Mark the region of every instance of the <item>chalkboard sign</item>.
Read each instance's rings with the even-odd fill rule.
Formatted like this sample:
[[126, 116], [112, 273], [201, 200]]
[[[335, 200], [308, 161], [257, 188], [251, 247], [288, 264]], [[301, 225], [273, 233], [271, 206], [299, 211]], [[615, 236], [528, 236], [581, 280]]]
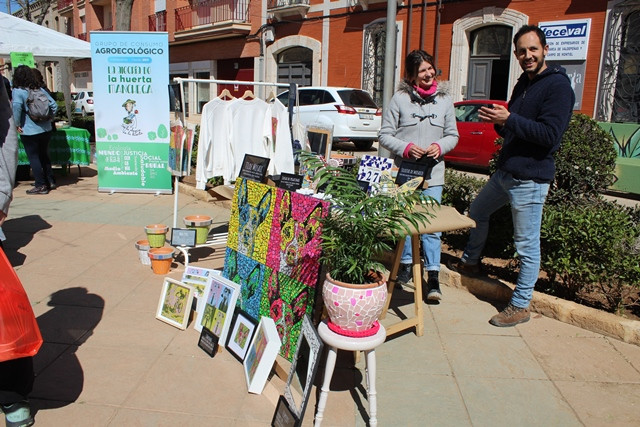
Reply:
[[302, 187], [303, 179], [304, 178], [302, 175], [286, 173], [283, 172], [281, 175], [277, 185], [280, 188], [285, 189], [291, 191], [296, 191]]
[[428, 172], [430, 174], [432, 167], [425, 163], [414, 162], [414, 161], [403, 160], [399, 168], [395, 182], [397, 185], [401, 185], [410, 180], [417, 177], [425, 177]]
[[258, 156], [247, 154], [245, 154], [239, 175], [240, 177], [262, 183], [264, 184], [270, 159]]
[[171, 239], [171, 246], [176, 246], [196, 247], [196, 234], [197, 232], [195, 228], [172, 228]]

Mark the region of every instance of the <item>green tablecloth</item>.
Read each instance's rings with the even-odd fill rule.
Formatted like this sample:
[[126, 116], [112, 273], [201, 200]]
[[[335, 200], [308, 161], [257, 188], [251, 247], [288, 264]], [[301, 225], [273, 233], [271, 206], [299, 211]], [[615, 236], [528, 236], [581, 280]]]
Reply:
[[[58, 129], [52, 133], [49, 145], [49, 154], [52, 164], [57, 165], [81, 165], [86, 166], [90, 164], [91, 158], [91, 151], [89, 142], [90, 134], [86, 129], [71, 127]], [[19, 141], [18, 165], [29, 165], [29, 161], [21, 141]]]

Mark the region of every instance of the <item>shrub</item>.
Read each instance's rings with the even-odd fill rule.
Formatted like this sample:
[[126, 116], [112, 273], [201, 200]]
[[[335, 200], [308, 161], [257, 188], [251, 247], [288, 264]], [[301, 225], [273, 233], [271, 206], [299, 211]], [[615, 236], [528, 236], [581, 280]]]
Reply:
[[605, 298], [610, 310], [617, 311], [623, 308], [625, 296], [630, 294], [640, 284], [640, 224], [637, 220], [638, 208], [634, 210], [603, 200], [578, 204], [571, 201], [554, 205], [547, 205], [544, 212], [541, 231], [542, 259], [542, 268], [553, 278], [557, 276], [561, 281], [566, 296], [572, 299], [578, 299], [581, 293], [596, 290]]
[[563, 203], [568, 200], [574, 201], [584, 198], [599, 198], [599, 192], [603, 191], [614, 182], [615, 177], [613, 173], [617, 156], [611, 136], [600, 127], [594, 120], [583, 114], [574, 114], [568, 128], [563, 137], [561, 148], [555, 155], [556, 163], [556, 177], [550, 189], [548, 204]]

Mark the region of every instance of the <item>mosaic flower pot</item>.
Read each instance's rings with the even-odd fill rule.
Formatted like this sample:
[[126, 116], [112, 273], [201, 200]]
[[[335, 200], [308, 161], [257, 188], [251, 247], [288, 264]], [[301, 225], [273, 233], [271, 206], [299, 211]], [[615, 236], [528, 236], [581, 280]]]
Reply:
[[168, 231], [168, 226], [161, 224], [152, 224], [146, 226], [145, 229], [147, 235], [147, 239], [151, 248], [156, 248], [163, 247], [165, 243], [166, 239], [166, 234]]
[[135, 245], [138, 250], [139, 257], [140, 261], [143, 265], [150, 265], [151, 263], [148, 252], [150, 248], [149, 241], [147, 240], [140, 240], [135, 243]]
[[151, 261], [151, 265], [152, 269], [155, 274], [167, 274], [170, 270], [171, 264], [173, 260], [174, 250], [168, 247], [163, 247], [161, 248], [151, 248], [148, 253]]
[[187, 228], [192, 228], [196, 229], [196, 244], [202, 244], [206, 243], [208, 236], [210, 226], [212, 222], [212, 218], [210, 216], [202, 215], [192, 215], [184, 217], [184, 222]]
[[325, 306], [330, 319], [329, 326], [334, 332], [344, 335], [353, 336], [367, 336], [375, 334], [379, 327], [377, 321], [383, 309], [387, 296], [387, 286], [385, 281], [380, 281], [368, 284], [353, 284], [341, 282], [333, 279], [327, 274], [322, 291]]

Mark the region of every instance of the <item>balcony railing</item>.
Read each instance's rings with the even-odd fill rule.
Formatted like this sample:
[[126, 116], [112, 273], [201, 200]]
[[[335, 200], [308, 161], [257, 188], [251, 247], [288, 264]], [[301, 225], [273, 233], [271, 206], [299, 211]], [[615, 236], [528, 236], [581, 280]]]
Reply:
[[309, 0], [269, 0], [267, 6], [268, 9], [280, 8], [289, 6], [308, 5], [309, 5]]
[[310, 7], [309, 0], [268, 0], [267, 9], [272, 17], [278, 20], [280, 20], [287, 16], [295, 16], [305, 17]]
[[166, 9], [165, 11], [161, 11], [149, 16], [148, 18], [149, 22], [149, 31], [167, 31], [167, 23], [166, 19], [167, 15]]
[[249, 23], [249, 6], [250, 0], [207, 0], [193, 5], [175, 9], [176, 31], [188, 30], [195, 27], [215, 24], [220, 22], [229, 21]]
[[58, 0], [57, 2], [58, 6], [58, 10], [59, 10], [72, 6], [73, 2], [73, 0]]

